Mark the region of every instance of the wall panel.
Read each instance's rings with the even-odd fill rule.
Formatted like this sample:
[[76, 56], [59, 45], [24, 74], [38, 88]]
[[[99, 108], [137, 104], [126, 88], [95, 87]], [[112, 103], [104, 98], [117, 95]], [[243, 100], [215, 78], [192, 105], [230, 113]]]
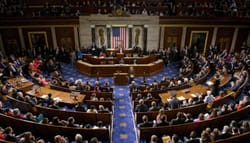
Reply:
[[164, 48], [173, 47], [174, 42], [175, 43], [177, 48], [179, 49], [181, 44], [182, 31], [182, 27], [165, 27], [164, 42]]
[[55, 28], [56, 34], [57, 45], [60, 47], [64, 47], [68, 50], [73, 48], [74, 50], [75, 46], [74, 31], [73, 27], [57, 27]]
[[245, 42], [247, 43], [247, 40], [250, 32], [250, 28], [240, 28], [238, 32], [238, 34], [235, 47], [235, 51], [238, 52], [241, 50], [241, 47], [244, 41]]
[[46, 34], [47, 39], [47, 43], [49, 48], [53, 48], [52, 38], [51, 31], [50, 27], [46, 28], [48, 27], [40, 28], [42, 27], [34, 27], [30, 28], [23, 28], [23, 34], [26, 47], [26, 49], [30, 49], [32, 48], [30, 44], [29, 35], [29, 33], [37, 33], [42, 32]]
[[18, 29], [17, 28], [13, 28], [11, 29], [1, 29], [1, 33], [4, 47], [5, 52], [7, 55], [12, 54], [19, 54], [21, 50], [20, 40], [18, 32]]
[[185, 45], [189, 46], [191, 41], [191, 33], [194, 32], [208, 32], [207, 41], [205, 46], [206, 50], [207, 50], [211, 43], [212, 38], [213, 34], [213, 29], [215, 28], [211, 27], [187, 27], [187, 28], [186, 38]]
[[217, 45], [217, 47], [221, 50], [227, 49], [230, 50], [231, 46], [234, 33], [234, 29], [236, 28], [230, 28], [220, 27], [219, 29], [218, 27], [218, 31], [217, 33], [215, 45]]

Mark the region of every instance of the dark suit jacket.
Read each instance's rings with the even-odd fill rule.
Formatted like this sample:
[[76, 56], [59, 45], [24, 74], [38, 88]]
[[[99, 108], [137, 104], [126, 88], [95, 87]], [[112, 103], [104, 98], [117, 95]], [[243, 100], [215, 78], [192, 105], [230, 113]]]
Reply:
[[162, 122], [158, 124], [156, 125], [158, 126], [168, 126], [170, 124], [167, 122]]
[[170, 123], [171, 125], [175, 125], [185, 123], [185, 119], [177, 118], [173, 119], [172, 119]]
[[152, 127], [153, 125], [153, 123], [151, 122], [142, 122], [144, 123], [139, 123], [138, 125], [139, 129], [141, 127]]
[[225, 134], [221, 134], [219, 137], [219, 139], [224, 139], [228, 138], [232, 136], [230, 133], [223, 133]]
[[155, 107], [151, 107], [150, 106], [149, 111], [159, 111], [159, 108]]
[[195, 139], [191, 139], [186, 142], [187, 143], [200, 143], [200, 140], [197, 138], [193, 138]]
[[136, 112], [147, 112], [148, 110], [148, 109], [147, 105], [143, 104], [138, 104], [137, 106], [136, 104], [135, 111]]
[[179, 100], [175, 98], [172, 99], [168, 102], [170, 103], [168, 103], [170, 108], [173, 109], [179, 108], [180, 104]]

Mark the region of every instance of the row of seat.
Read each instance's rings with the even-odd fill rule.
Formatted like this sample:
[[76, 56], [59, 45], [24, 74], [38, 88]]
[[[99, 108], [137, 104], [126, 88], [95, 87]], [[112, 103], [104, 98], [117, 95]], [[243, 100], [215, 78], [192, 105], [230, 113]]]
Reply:
[[[215, 118], [209, 120], [205, 120], [200, 122], [196, 122], [188, 123], [183, 124], [166, 126], [158, 127], [144, 127], [140, 128], [138, 132], [140, 141], [149, 141], [151, 136], [155, 134], [156, 135], [160, 137], [167, 134], [170, 135], [177, 134], [180, 136], [184, 136], [184, 135], [188, 136], [189, 135], [191, 131], [195, 130], [198, 133], [202, 133], [200, 132], [208, 127], [213, 128], [217, 128], [222, 126], [228, 124], [233, 120], [239, 121], [241, 119], [245, 117], [249, 114], [250, 110], [250, 106], [247, 106], [241, 110], [229, 113], [229, 114], [219, 116]], [[250, 135], [246, 138], [250, 139]]]
[[[26, 102], [18, 100], [10, 96], [6, 96], [8, 101], [10, 102], [13, 108], [19, 108], [23, 112], [31, 112], [34, 114], [42, 114], [46, 117], [51, 119], [55, 116], [61, 119], [66, 120], [71, 116], [75, 118], [76, 123], [85, 124], [90, 124], [95, 125], [98, 121], [102, 121], [104, 125], [108, 125], [108, 129], [103, 129], [81, 128], [74, 128], [70, 127], [58, 126], [47, 124], [43, 124], [32, 122], [25, 120], [15, 118], [1, 114], [0, 117], [1, 125], [8, 126], [12, 126], [22, 132], [26, 131], [30, 131], [35, 134], [40, 136], [48, 138], [49, 140], [53, 140], [53, 137], [58, 134], [62, 135], [67, 136], [72, 139], [76, 133], [81, 133], [86, 139], [90, 139], [92, 137], [96, 137], [100, 140], [110, 142], [110, 137], [113, 120], [112, 122], [113, 114], [111, 113], [91, 113], [75, 111], [71, 111], [58, 109], [54, 109], [39, 105], [32, 105]], [[93, 105], [97, 105], [102, 104], [108, 107], [112, 112], [113, 108], [112, 101], [102, 101], [104, 102], [96, 101], [91, 101], [87, 100], [86, 103]], [[113, 99], [113, 92], [100, 95], [103, 97]], [[86, 94], [87, 99], [90, 98], [91, 93]]]

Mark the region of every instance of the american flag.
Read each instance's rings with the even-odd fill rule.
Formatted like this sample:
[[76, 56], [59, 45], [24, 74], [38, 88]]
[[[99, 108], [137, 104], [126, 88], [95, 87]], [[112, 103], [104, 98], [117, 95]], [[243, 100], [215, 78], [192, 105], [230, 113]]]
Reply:
[[121, 48], [125, 49], [126, 48], [126, 44], [127, 40], [126, 42], [127, 36], [126, 32], [127, 28], [125, 27], [112, 27], [112, 48]]

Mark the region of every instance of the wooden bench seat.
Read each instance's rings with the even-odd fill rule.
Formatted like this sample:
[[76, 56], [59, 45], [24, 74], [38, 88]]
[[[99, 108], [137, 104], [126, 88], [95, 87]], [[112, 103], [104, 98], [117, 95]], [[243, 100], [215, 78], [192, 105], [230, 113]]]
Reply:
[[113, 108], [113, 102], [111, 101], [96, 101], [86, 100], [85, 103], [87, 104], [88, 108], [92, 105], [96, 105], [95, 106], [97, 109], [99, 105], [103, 105], [104, 107], [109, 109], [109, 111], [113, 112], [114, 111]]
[[[112, 100], [114, 99], [114, 96], [112, 92], [102, 92], [100, 93], [96, 93], [96, 97], [99, 98], [103, 98], [107, 100], [107, 99]], [[83, 93], [85, 96], [85, 100], [90, 100], [90, 98], [93, 92], [83, 92]]]
[[51, 140], [53, 140], [54, 136], [59, 134], [67, 137], [71, 140], [74, 139], [75, 134], [80, 133], [78, 134], [82, 134], [84, 139], [90, 139], [93, 137], [97, 137], [99, 140], [104, 141], [110, 141], [110, 130], [109, 128], [105, 129], [99, 129], [81, 128], [69, 127], [61, 126], [57, 126], [49, 124], [42, 124], [25, 120], [19, 119], [9, 116], [3, 115], [5, 114], [0, 114], [0, 124], [3, 126], [10, 126], [14, 127], [14, 129], [18, 130], [21, 132], [31, 131], [32, 133], [41, 137], [42, 138], [47, 138]]
[[136, 100], [135, 99], [139, 93], [143, 95], [141, 96], [145, 96], [149, 93], [151, 93], [153, 97], [158, 98], [159, 98], [159, 94], [162, 93], [172, 90], [177, 90], [184, 89], [190, 87], [190, 85], [191, 84], [187, 83], [185, 84], [179, 85], [181, 86], [170, 87], [165, 90], [158, 90], [147, 92], [131, 92], [130, 95], [132, 99], [132, 100]]
[[[149, 108], [151, 106], [151, 102], [155, 101], [157, 105], [159, 103], [159, 99], [149, 99], [151, 100], [147, 100], [145, 101], [144, 99], [144, 104], [148, 106]], [[136, 105], [140, 104], [139, 103], [139, 101], [132, 101], [133, 112], [135, 109]]]
[[[199, 113], [203, 113], [207, 111], [208, 109], [207, 107], [211, 108], [216, 107], [217, 107], [226, 103], [228, 103], [229, 100], [232, 99], [232, 95], [233, 97], [235, 93], [234, 92], [230, 92], [230, 93], [219, 99], [214, 101], [211, 105], [207, 106], [209, 105], [206, 103], [199, 104], [185, 107], [182, 107], [177, 109], [169, 110], [165, 111], [166, 114], [169, 121], [174, 118], [175, 118], [177, 113], [180, 112], [189, 113], [193, 116], [197, 116]], [[135, 119], [137, 124], [142, 122], [142, 117], [143, 115], [147, 115], [150, 121], [155, 120], [158, 113], [158, 111], [155, 111], [151, 112], [135, 112]]]
[[242, 90], [247, 83], [249, 79], [249, 74], [250, 73], [246, 72], [247, 74], [244, 81], [236, 91], [235, 98], [239, 96], [241, 94]]
[[248, 143], [250, 139], [250, 131], [248, 132], [242, 133], [238, 135], [233, 136], [229, 138], [223, 139], [218, 140], [212, 143]]
[[187, 123], [183, 124], [166, 126], [160, 127], [149, 127], [139, 128], [138, 134], [139, 134], [140, 141], [149, 141], [151, 136], [154, 134], [158, 136], [159, 137], [163, 136], [164, 134], [167, 135], [177, 134], [181, 136], [185, 135], [187, 136], [189, 135], [191, 131], [195, 130], [198, 134], [207, 127], [213, 128], [217, 128], [230, 123], [232, 119], [237, 121], [248, 115], [250, 112], [250, 106], [247, 106], [241, 110], [229, 113], [229, 114], [224, 115], [214, 118], [210, 120], [204, 120], [206, 121]]
[[[170, 121], [171, 119], [176, 118], [176, 114], [179, 112], [191, 113], [192, 116], [195, 116], [202, 112], [206, 112], [207, 103], [201, 103], [203, 104], [199, 104], [187, 107], [181, 108], [170, 110], [166, 110], [165, 113], [167, 115], [167, 119]], [[142, 122], [142, 117], [143, 115], [147, 115], [150, 122], [151, 121], [156, 120], [156, 116], [157, 116], [159, 112], [158, 111], [154, 111], [150, 112], [150, 111], [148, 112], [135, 112], [135, 119], [137, 124]]]
[[36, 114], [37, 113], [42, 113], [44, 116], [50, 118], [48, 119], [52, 119], [54, 116], [58, 116], [61, 119], [67, 120], [68, 117], [73, 116], [75, 119], [76, 123], [87, 124], [96, 124], [98, 120], [99, 121], [103, 121], [103, 124], [107, 125], [111, 125], [112, 123], [112, 113], [90, 113], [75, 111], [71, 111], [56, 109], [54, 109], [38, 105], [33, 106], [27, 102], [19, 101], [11, 97], [8, 97], [8, 98], [11, 103], [13, 107], [16, 107], [20, 109], [20, 111], [25, 112], [31, 112]]
[[[113, 92], [103, 92], [99, 93], [96, 93], [97, 98], [111, 99], [112, 101], [113, 97], [114, 99]], [[50, 88], [53, 89], [66, 92], [71, 92], [73, 91], [68, 88], [66, 88], [58, 86], [57, 86], [50, 84]], [[89, 91], [80, 91], [82, 92], [80, 93], [85, 95], [84, 99], [86, 100], [90, 100], [90, 98], [93, 92]], [[112, 90], [110, 91], [113, 91], [113, 87]]]

